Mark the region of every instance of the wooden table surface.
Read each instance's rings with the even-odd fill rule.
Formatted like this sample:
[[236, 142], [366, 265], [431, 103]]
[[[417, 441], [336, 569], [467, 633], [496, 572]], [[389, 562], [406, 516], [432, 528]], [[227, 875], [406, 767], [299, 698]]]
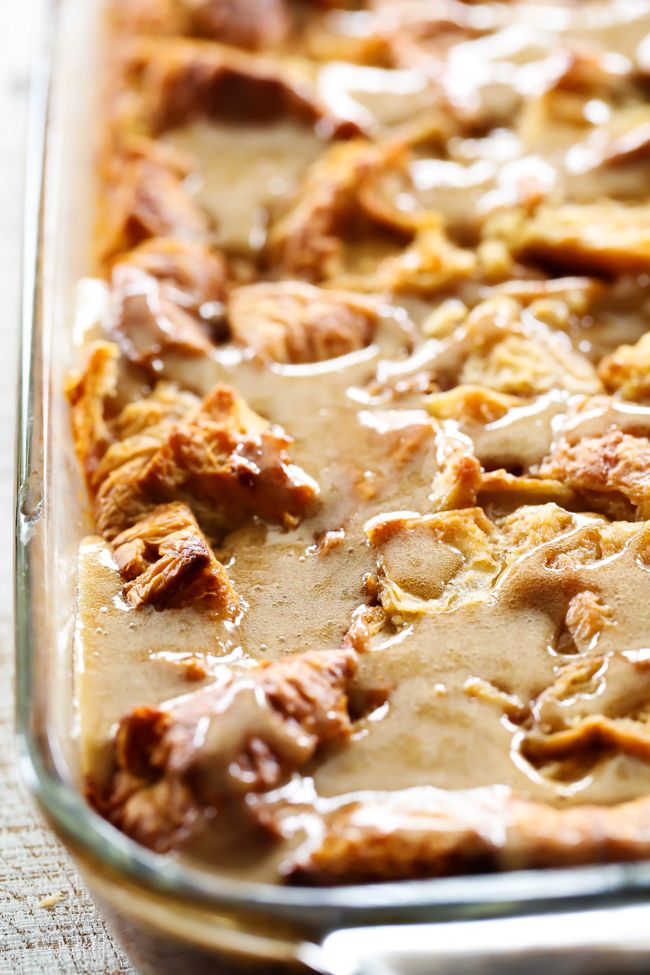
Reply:
[[0, 823], [0, 975], [105, 975], [134, 971], [114, 943], [65, 852], [38, 815], [19, 778], [13, 728], [12, 554], [15, 385], [18, 340], [23, 161], [32, 35], [41, 7], [33, 0], [0, 0], [0, 310], [1, 361], [5, 380], [0, 385]]

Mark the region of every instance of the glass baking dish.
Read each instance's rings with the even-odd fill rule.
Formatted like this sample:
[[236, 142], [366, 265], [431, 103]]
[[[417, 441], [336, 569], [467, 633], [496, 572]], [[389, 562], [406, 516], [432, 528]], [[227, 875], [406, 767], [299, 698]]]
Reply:
[[86, 804], [78, 787], [72, 687], [76, 547], [86, 526], [84, 493], [73, 454], [62, 388], [63, 377], [73, 358], [75, 284], [87, 271], [92, 215], [92, 167], [93, 125], [101, 61], [100, 0], [63, 0], [50, 6], [42, 51], [34, 74], [26, 210], [22, 360], [19, 402], [16, 527], [16, 613], [18, 721], [23, 770], [27, 780], [54, 829], [68, 846], [89, 886], [131, 959], [141, 972], [315, 971], [333, 975], [372, 973], [540, 972], [552, 964], [559, 973], [647, 971], [650, 960], [650, 863], [642, 863], [322, 889], [296, 889], [232, 881], [145, 850], [112, 827]]

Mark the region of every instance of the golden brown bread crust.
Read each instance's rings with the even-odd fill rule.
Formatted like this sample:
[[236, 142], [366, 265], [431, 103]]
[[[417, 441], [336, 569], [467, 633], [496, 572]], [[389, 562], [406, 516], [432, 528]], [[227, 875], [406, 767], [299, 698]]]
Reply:
[[296, 654], [276, 663], [263, 663], [252, 669], [223, 675], [221, 680], [157, 708], [138, 708], [121, 721], [114, 740], [115, 771], [105, 791], [91, 785], [90, 796], [106, 817], [125, 832], [154, 849], [164, 851], [179, 840], [203, 807], [219, 807], [230, 800], [240, 800], [249, 793], [271, 791], [312, 758], [319, 747], [344, 740], [351, 732], [346, 692], [356, 668], [356, 653], [349, 649]]
[[342, 252], [346, 226], [359, 222], [359, 191], [365, 180], [371, 175], [395, 167], [402, 168], [405, 158], [403, 149], [393, 146], [379, 146], [364, 140], [353, 140], [348, 143], [336, 143], [310, 167], [299, 192], [289, 208], [271, 227], [268, 235], [266, 253], [268, 263], [278, 273], [311, 281], [321, 281], [341, 273]]
[[168, 40], [138, 38], [124, 51], [131, 71], [137, 75], [139, 83], [137, 117], [141, 127], [154, 136], [169, 129], [197, 118], [209, 118], [267, 123], [282, 118], [292, 118], [306, 125], [320, 124], [324, 135], [346, 138], [359, 132], [356, 122], [333, 115], [323, 103], [308, 77], [289, 70], [283, 62], [269, 57], [257, 57], [225, 45], [176, 38]]
[[144, 241], [156, 237], [176, 237], [180, 239], [200, 242], [207, 240], [210, 228], [209, 218], [186, 192], [178, 175], [164, 166], [147, 159], [133, 159], [124, 164], [118, 188], [113, 194], [104, 233], [103, 258], [109, 259], [122, 252], [133, 248]]
[[568, 204], [556, 207], [546, 206], [541, 208], [532, 219], [524, 223], [514, 239], [514, 251], [523, 257], [570, 272], [612, 275], [647, 272], [650, 268], [650, 235], [648, 231], [650, 209], [646, 207], [609, 203], [578, 206]]
[[259, 283], [232, 290], [228, 303], [228, 318], [233, 338], [262, 357], [285, 363], [306, 363], [320, 361], [343, 355], [362, 348], [370, 343], [378, 317], [376, 307], [368, 300], [348, 292], [321, 289], [302, 282], [283, 281], [279, 283]]
[[68, 383], [67, 394], [71, 404], [75, 445], [94, 503], [97, 530], [110, 541], [150, 512], [158, 504], [183, 500], [191, 502], [212, 534], [219, 535], [233, 528], [252, 515], [286, 525], [294, 524], [312, 507], [318, 495], [318, 484], [292, 462], [287, 451], [292, 440], [253, 411], [231, 387], [219, 385], [202, 402], [163, 383], [148, 397], [127, 406], [110, 424], [105, 417], [107, 401], [116, 396], [118, 347], [106, 342], [92, 345], [82, 374]]
[[558, 777], [562, 775], [561, 763], [577, 763], [580, 759], [588, 766], [594, 763], [601, 752], [612, 751], [640, 756], [646, 760], [650, 757], [650, 732], [648, 724], [648, 704], [650, 693], [650, 662], [645, 651], [614, 651], [604, 654], [594, 653], [563, 667], [556, 681], [531, 704], [532, 720], [527, 725], [521, 744], [522, 753], [539, 768], [554, 764], [547, 774]]
[[190, 497], [206, 519], [222, 530], [231, 528], [252, 514], [269, 521], [290, 524], [301, 518], [313, 504], [318, 494], [318, 486], [305, 472], [291, 463], [287, 450], [291, 440], [251, 410], [232, 388], [218, 385], [203, 402], [196, 414], [174, 427], [166, 441], [151, 459], [138, 480], [138, 489], [154, 499], [167, 500], [180, 496]]
[[478, 494], [482, 486], [483, 478], [481, 466], [475, 455], [472, 443], [469, 439], [457, 431], [441, 425], [436, 434], [436, 456], [438, 469], [433, 482], [433, 491], [430, 499], [434, 510], [443, 510], [470, 507], [475, 506]]
[[177, 301], [180, 295], [184, 306], [198, 312], [201, 305], [208, 302], [219, 302], [224, 300], [228, 283], [225, 257], [216, 250], [175, 237], [159, 236], [143, 243], [131, 251], [121, 255], [112, 266], [111, 279], [115, 286], [124, 286], [124, 281], [136, 271], [146, 275], [173, 290]]
[[326, 885], [447, 876], [461, 872], [582, 865], [594, 862], [636, 860], [650, 854], [650, 804], [646, 797], [614, 807], [587, 805], [562, 810], [523, 800], [502, 787], [453, 793], [426, 787], [393, 793], [375, 793], [334, 810], [327, 818], [325, 831], [282, 866], [285, 878], [293, 884]]
[[598, 393], [601, 388], [596, 372], [588, 359], [573, 347], [563, 332], [551, 329], [512, 298], [496, 297], [480, 303], [445, 337], [449, 349], [448, 356], [451, 368], [440, 376], [445, 385], [479, 385], [507, 396], [531, 397], [560, 387], [574, 393]]
[[212, 610], [222, 617], [232, 619], [238, 614], [239, 602], [224, 567], [215, 557], [189, 508], [180, 502], [156, 507], [150, 514], [116, 537], [113, 543], [114, 557], [120, 572], [127, 581], [123, 591], [127, 603], [134, 608], [147, 605], [160, 609], [190, 606]]
[[481, 507], [448, 510], [422, 515], [415, 512], [387, 512], [369, 521], [365, 527], [368, 539], [377, 559], [378, 599], [388, 616], [397, 623], [449, 611], [467, 603], [479, 604], [493, 599], [498, 586], [517, 585], [517, 572], [526, 580], [525, 554], [535, 552], [542, 555], [545, 569], [566, 570], [566, 576], [558, 575], [556, 584], [568, 594], [572, 584], [571, 571], [582, 565], [590, 565], [619, 552], [634, 539], [642, 551], [646, 527], [641, 523], [619, 521], [611, 524], [602, 516], [571, 513], [553, 502], [539, 504], [521, 504], [506, 514], [497, 514], [491, 519]]
[[152, 452], [127, 468], [118, 468], [100, 485], [95, 502], [96, 523], [100, 532], [110, 539], [131, 525], [145, 511], [156, 504], [180, 500], [189, 501], [210, 534], [217, 536], [238, 526], [247, 517], [254, 515], [267, 520], [289, 524], [302, 517], [317, 499], [318, 486], [305, 472], [291, 463], [287, 450], [291, 440], [251, 410], [232, 388], [218, 385], [196, 410], [167, 429]]
[[419, 230], [408, 247], [379, 261], [371, 275], [342, 274], [339, 280], [343, 285], [365, 291], [401, 295], [412, 295], [430, 298], [470, 277], [476, 266], [476, 256], [469, 250], [456, 246], [445, 232], [443, 227], [434, 221], [431, 225]]
[[105, 342], [96, 342], [87, 347], [84, 358], [84, 363], [79, 373], [68, 380], [65, 391], [71, 410], [72, 432], [76, 452], [88, 486], [92, 488], [98, 465], [113, 439], [106, 417], [107, 407], [117, 394], [119, 351], [115, 345]]
[[[612, 430], [600, 436], [592, 437], [586, 436], [573, 444], [564, 437], [555, 442], [550, 453], [540, 465], [539, 474], [544, 477], [557, 478], [570, 487], [585, 493], [593, 501], [605, 505], [608, 511], [619, 513], [618, 517], [626, 517], [626, 511], [638, 511], [643, 518], [650, 512], [648, 505], [650, 489], [650, 442], [647, 436], [637, 436], [617, 430]], [[626, 500], [629, 504], [626, 510]]]
[[598, 593], [590, 590], [583, 590], [571, 598], [568, 605], [566, 615], [566, 626], [574, 645], [579, 652], [586, 652], [591, 650], [595, 647], [602, 632], [608, 627], [615, 624], [611, 608], [606, 604]]
[[186, 0], [186, 6], [190, 12], [193, 25], [199, 34], [224, 43], [253, 50], [272, 49], [287, 38], [292, 26], [289, 11], [285, 0]]
[[210, 318], [218, 314], [226, 294], [227, 276], [225, 261], [221, 254], [202, 245], [174, 238], [154, 237], [116, 259], [111, 271], [111, 309], [108, 330], [129, 360], [156, 375], [161, 357], [171, 353], [200, 357], [211, 352]]
[[491, 390], [479, 385], [474, 386], [462, 384], [443, 392], [436, 392], [429, 395], [426, 401], [426, 408], [431, 415], [440, 420], [448, 419], [468, 421], [480, 424], [491, 423], [504, 417], [511, 408], [517, 405], [519, 401], [514, 397]]
[[112, 293], [113, 316], [109, 329], [111, 336], [115, 338], [126, 358], [136, 365], [142, 367], [155, 377], [159, 371], [159, 365], [163, 358], [170, 354], [179, 354], [183, 356], [200, 357], [210, 353], [213, 347], [210, 341], [208, 328], [195, 316], [186, 311], [165, 293], [166, 289], [159, 286], [154, 279], [144, 275], [136, 274], [122, 280], [125, 289], [115, 287]]
[[[113, 504], [120, 512], [120, 520], [131, 524], [148, 513], [152, 506], [150, 500], [133, 494], [133, 484], [146, 461], [154, 455], [176, 422], [198, 407], [200, 401], [191, 393], [179, 391], [173, 384], [158, 383], [150, 395], [142, 399], [127, 404], [110, 423], [111, 440], [98, 465], [91, 486], [91, 496], [97, 511]], [[102, 526], [97, 522], [97, 528], [102, 532]]]
[[599, 375], [608, 392], [617, 393], [624, 399], [643, 402], [650, 400], [650, 335], [646, 333], [634, 345], [622, 344], [615, 351], [601, 360], [599, 367]]

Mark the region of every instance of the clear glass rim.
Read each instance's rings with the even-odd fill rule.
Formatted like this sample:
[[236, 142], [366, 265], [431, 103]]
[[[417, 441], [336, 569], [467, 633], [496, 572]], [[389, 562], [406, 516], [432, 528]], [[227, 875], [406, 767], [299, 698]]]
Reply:
[[650, 893], [650, 863], [643, 862], [544, 870], [530, 870], [434, 879], [332, 887], [290, 887], [233, 880], [150, 851], [129, 839], [94, 812], [75, 788], [51, 765], [52, 755], [21, 721], [19, 732], [22, 771], [26, 782], [55, 826], [76, 852], [150, 892], [221, 911], [257, 912], [283, 918], [319, 929], [373, 922], [402, 921], [447, 921], [577, 910], [591, 907], [647, 901]]
[[41, 271], [45, 185], [44, 179], [52, 50], [58, 2], [50, 2], [41, 57], [35, 59], [30, 110], [23, 251], [22, 335], [18, 404], [15, 546], [15, 597], [17, 721], [21, 766], [24, 778], [55, 827], [78, 854], [119, 875], [148, 892], [222, 911], [265, 913], [316, 929], [372, 922], [462, 920], [583, 908], [647, 900], [650, 896], [650, 862], [475, 875], [438, 879], [336, 887], [288, 887], [232, 880], [152, 852], [126, 837], [92, 810], [60, 764], [49, 737], [38, 730], [32, 711], [36, 693], [35, 648], [39, 635], [33, 611], [35, 597], [42, 582], [42, 568], [35, 550], [39, 534], [31, 529], [30, 517], [43, 510], [43, 485], [47, 483], [48, 472], [42, 438], [32, 434], [47, 422], [42, 368], [44, 334]]

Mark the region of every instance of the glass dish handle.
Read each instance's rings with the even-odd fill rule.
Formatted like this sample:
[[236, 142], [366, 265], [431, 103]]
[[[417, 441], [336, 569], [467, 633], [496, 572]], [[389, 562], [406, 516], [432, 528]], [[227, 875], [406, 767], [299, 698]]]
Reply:
[[550, 975], [641, 975], [650, 972], [650, 904], [572, 913], [539, 915], [532, 917], [343, 929], [330, 933], [315, 950], [314, 957], [305, 959], [315, 971], [328, 975]]

